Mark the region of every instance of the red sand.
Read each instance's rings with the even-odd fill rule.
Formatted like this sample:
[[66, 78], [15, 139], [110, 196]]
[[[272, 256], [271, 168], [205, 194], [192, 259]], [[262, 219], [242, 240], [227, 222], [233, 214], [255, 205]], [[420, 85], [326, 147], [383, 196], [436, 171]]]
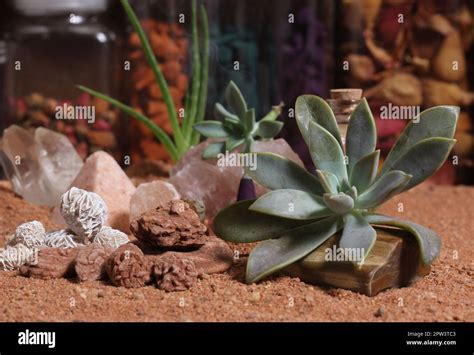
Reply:
[[[362, 321], [474, 321], [473, 254], [474, 208], [474, 187], [448, 187], [424, 185], [388, 202], [380, 211], [418, 222], [438, 232], [442, 236], [443, 246], [441, 257], [434, 263], [431, 274], [409, 287], [387, 290], [372, 298], [345, 290], [307, 285], [295, 278], [278, 276], [255, 285], [243, 284], [245, 257], [227, 273], [205, 277], [192, 289], [184, 292], [167, 293], [150, 286], [139, 289], [128, 289], [111, 286], [102, 282], [78, 284], [70, 280], [60, 279], [46, 281], [24, 278], [12, 273], [0, 271], [0, 321]], [[12, 194], [6, 184], [0, 185], [0, 246], [19, 223], [35, 219], [40, 220], [49, 229], [55, 227], [48, 222], [48, 213], [46, 209], [33, 206]], [[404, 213], [397, 212], [398, 202], [403, 202]], [[249, 248], [238, 248], [243, 251]]]

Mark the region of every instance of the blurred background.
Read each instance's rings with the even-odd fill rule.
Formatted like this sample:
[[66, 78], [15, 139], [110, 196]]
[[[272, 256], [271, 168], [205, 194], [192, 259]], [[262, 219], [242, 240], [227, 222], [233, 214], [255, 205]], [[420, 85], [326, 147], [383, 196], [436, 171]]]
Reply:
[[[311, 164], [290, 110], [299, 94], [312, 94], [329, 97], [330, 88], [362, 88], [376, 118], [380, 148], [385, 155], [408, 121], [408, 119], [380, 119], [381, 108], [390, 105], [419, 107], [423, 109], [436, 105], [456, 105], [462, 108], [456, 136], [457, 142], [453, 152], [459, 159], [457, 166], [449, 160], [434, 178], [436, 182], [446, 184], [474, 184], [474, 141], [473, 137], [474, 91], [473, 0], [364, 0], [205, 0], [209, 18], [211, 42], [208, 104], [207, 117], [211, 119], [214, 102], [222, 100], [222, 93], [229, 80], [234, 80], [260, 116], [282, 100], [286, 106], [281, 118], [286, 124], [280, 135], [290, 143], [311, 169]], [[167, 131], [171, 131], [161, 94], [120, 3], [112, 0], [7, 0], [0, 3], [0, 132], [13, 123], [28, 128], [44, 126], [66, 134], [83, 158], [97, 150], [107, 150], [122, 163], [124, 154], [129, 154], [135, 163], [145, 159], [170, 161], [165, 151], [146, 127], [122, 115], [104, 102], [92, 98], [76, 89], [74, 85], [83, 84], [121, 99], [142, 112]], [[190, 38], [189, 21], [179, 23], [180, 13], [190, 20], [190, 0], [131, 0], [133, 5], [150, 39], [151, 44], [170, 87], [170, 91], [177, 108], [182, 108], [190, 74]], [[54, 120], [54, 108], [58, 105], [96, 105], [96, 121], [91, 125], [84, 120]]]

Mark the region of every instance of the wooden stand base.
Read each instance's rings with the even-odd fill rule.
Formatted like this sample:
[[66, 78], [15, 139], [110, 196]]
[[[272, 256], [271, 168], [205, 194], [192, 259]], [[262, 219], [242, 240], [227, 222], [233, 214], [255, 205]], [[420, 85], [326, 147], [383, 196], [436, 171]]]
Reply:
[[431, 266], [423, 266], [420, 260], [418, 246], [413, 236], [401, 230], [376, 228], [377, 232], [377, 240], [361, 268], [359, 270], [353, 263], [346, 261], [326, 261], [326, 250], [338, 245], [340, 235], [333, 236], [316, 250], [303, 259], [285, 268], [283, 273], [299, 278], [303, 281], [312, 284], [322, 284], [351, 290], [365, 294], [369, 296], [374, 296], [381, 291], [388, 288], [406, 286], [418, 277], [428, 274]]

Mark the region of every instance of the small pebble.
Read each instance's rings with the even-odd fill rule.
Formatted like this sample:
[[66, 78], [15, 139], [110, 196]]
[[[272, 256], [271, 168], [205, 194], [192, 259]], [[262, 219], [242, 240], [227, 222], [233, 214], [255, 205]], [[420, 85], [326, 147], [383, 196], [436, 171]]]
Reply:
[[383, 308], [384, 307], [381, 307], [377, 309], [374, 314], [375, 317], [381, 317], [383, 316], [385, 312]]
[[261, 297], [261, 294], [259, 292], [255, 291], [253, 291], [250, 295], [250, 301], [252, 302], [256, 302], [260, 301]]

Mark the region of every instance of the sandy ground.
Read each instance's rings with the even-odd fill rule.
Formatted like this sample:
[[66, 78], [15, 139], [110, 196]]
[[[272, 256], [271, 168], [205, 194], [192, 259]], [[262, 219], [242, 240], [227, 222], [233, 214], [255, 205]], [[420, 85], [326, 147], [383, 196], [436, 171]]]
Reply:
[[[150, 286], [140, 289], [129, 289], [114, 287], [102, 282], [78, 284], [71, 280], [61, 279], [47, 281], [24, 278], [12, 273], [0, 271], [0, 321], [344, 321], [474, 321], [473, 249], [474, 243], [474, 187], [449, 187], [425, 185], [389, 201], [380, 211], [415, 221], [435, 230], [442, 236], [443, 246], [441, 257], [434, 263], [431, 274], [408, 288], [386, 290], [373, 298], [345, 290], [307, 285], [296, 278], [277, 276], [254, 286], [243, 284], [244, 275], [245, 255], [228, 273], [209, 276], [199, 281], [195, 287], [185, 292], [167, 293]], [[5, 237], [13, 232], [17, 224], [34, 219], [40, 220], [50, 229], [54, 227], [48, 220], [48, 210], [30, 205], [14, 195], [3, 182], [0, 186], [0, 246]], [[399, 202], [403, 203], [403, 212], [398, 212]]]

